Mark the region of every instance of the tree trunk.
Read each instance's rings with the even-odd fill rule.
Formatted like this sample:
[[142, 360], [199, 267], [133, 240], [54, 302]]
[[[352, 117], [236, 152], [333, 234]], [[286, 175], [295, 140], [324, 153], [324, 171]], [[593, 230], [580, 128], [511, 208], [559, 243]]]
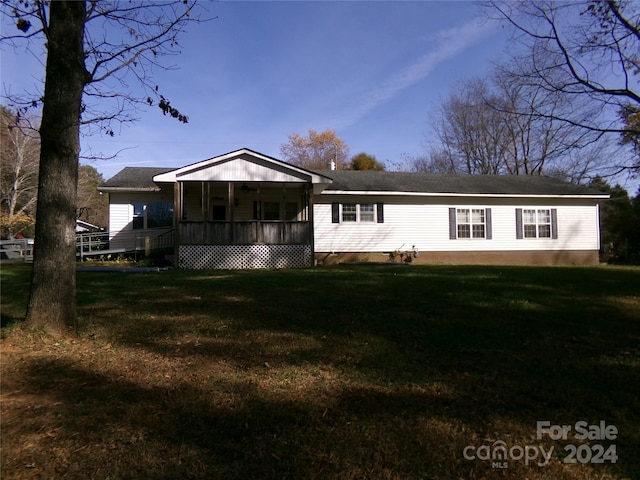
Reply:
[[76, 209], [79, 151], [79, 130], [83, 89], [87, 79], [85, 70], [83, 45], [86, 8], [85, 1], [51, 1], [49, 26], [46, 31], [48, 51], [42, 121], [40, 130], [41, 146], [34, 258], [30, 297], [25, 325], [29, 328], [42, 329], [50, 333], [60, 333], [76, 325], [75, 220]]

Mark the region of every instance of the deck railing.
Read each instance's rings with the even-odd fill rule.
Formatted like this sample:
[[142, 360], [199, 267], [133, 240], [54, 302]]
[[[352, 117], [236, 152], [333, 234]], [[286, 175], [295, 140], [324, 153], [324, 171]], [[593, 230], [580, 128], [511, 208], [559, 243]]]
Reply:
[[[246, 221], [242, 222], [180, 222], [178, 230], [181, 245], [249, 245], [253, 244], [276, 245], [308, 245], [311, 240], [311, 228], [309, 222], [257, 221]], [[121, 253], [141, 252], [173, 249], [175, 245], [176, 231], [172, 229], [138, 230], [120, 232], [115, 236], [107, 232], [99, 232], [76, 234], [76, 250], [78, 259], [91, 256]], [[14, 239], [0, 241], [0, 250], [2, 258], [29, 261], [33, 259], [34, 239]]]
[[199, 244], [210, 245], [235, 245], [258, 244], [276, 245], [297, 244], [309, 244], [311, 239], [311, 230], [309, 222], [291, 221], [252, 221], [230, 222], [221, 221], [213, 222], [197, 222], [181, 221], [179, 225], [179, 234], [180, 244], [187, 245], [195, 245]]
[[33, 257], [33, 247], [34, 243], [33, 239], [23, 238], [15, 238], [17, 239], [0, 240], [0, 257], [3, 259], [25, 261], [32, 261]]

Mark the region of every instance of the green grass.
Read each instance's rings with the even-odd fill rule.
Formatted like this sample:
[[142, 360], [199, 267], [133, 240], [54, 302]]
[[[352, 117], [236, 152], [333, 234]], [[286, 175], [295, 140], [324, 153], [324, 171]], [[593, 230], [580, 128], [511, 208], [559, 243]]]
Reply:
[[[223, 478], [399, 478], [449, 479], [512, 478], [547, 479], [640, 478], [640, 268], [450, 266], [365, 266], [273, 271], [171, 271], [155, 273], [78, 273], [78, 311], [81, 326], [77, 336], [59, 340], [20, 330], [28, 296], [29, 266], [2, 265], [2, 323], [19, 322], [4, 329], [2, 348], [2, 469], [6, 478]], [[617, 446], [618, 463], [563, 465], [565, 443], [581, 443], [572, 437], [566, 441], [536, 440], [536, 421], [573, 425], [578, 421], [616, 425], [620, 433], [615, 441], [590, 442]], [[464, 446], [492, 444], [500, 439], [510, 446], [541, 445], [554, 448], [553, 460], [545, 468], [509, 460], [507, 469], [493, 469], [490, 461], [464, 459]]]

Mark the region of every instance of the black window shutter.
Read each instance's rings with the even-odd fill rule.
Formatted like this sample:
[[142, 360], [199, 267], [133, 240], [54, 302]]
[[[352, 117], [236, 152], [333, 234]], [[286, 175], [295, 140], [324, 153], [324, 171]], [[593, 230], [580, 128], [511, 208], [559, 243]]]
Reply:
[[377, 223], [384, 223], [384, 204], [382, 203], [377, 203]]
[[486, 234], [486, 239], [491, 241], [492, 237], [492, 215], [491, 208], [486, 208], [485, 210]]
[[256, 201], [254, 201], [253, 204], [253, 220], [260, 220], [259, 215], [260, 217], [259, 207], [259, 203]]
[[340, 223], [340, 219], [339, 204], [338, 202], [333, 202], [332, 205], [332, 223]]
[[558, 239], [557, 217], [557, 209], [551, 209], [551, 233], [552, 239]]
[[456, 208], [449, 208], [449, 231], [450, 239], [453, 240], [457, 239], [456, 215]]
[[523, 231], [523, 215], [522, 208], [516, 208], [516, 238], [518, 239], [522, 239], [524, 238]]

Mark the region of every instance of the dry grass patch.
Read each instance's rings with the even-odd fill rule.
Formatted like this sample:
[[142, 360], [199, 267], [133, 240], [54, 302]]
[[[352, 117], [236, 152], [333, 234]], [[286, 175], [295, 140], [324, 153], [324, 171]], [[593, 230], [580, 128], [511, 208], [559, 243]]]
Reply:
[[[243, 479], [250, 478], [369, 479], [628, 479], [640, 477], [640, 270], [412, 266], [401, 270], [384, 268], [338, 268], [301, 271], [197, 272], [176, 271], [151, 274], [80, 274], [78, 302], [82, 326], [77, 335], [56, 339], [22, 331], [19, 325], [2, 329], [2, 478], [129, 479]], [[565, 441], [536, 440], [536, 420], [565, 423], [606, 421], [619, 427], [617, 464], [563, 464]], [[495, 445], [539, 445], [556, 451], [546, 467], [511, 459], [506, 469], [493, 468], [492, 462], [463, 458], [465, 446]], [[22, 266], [2, 267], [3, 318], [18, 320], [24, 315], [28, 270]]]

